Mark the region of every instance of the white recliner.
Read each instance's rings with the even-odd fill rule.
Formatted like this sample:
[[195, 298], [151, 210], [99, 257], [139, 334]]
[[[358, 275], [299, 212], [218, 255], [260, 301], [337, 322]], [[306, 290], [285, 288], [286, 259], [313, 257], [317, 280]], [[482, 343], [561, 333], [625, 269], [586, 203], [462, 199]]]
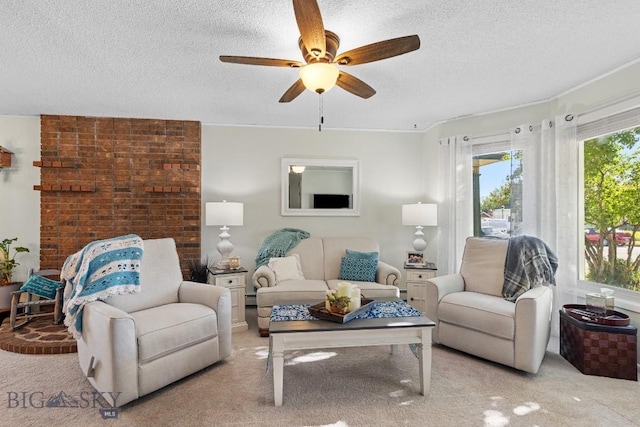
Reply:
[[486, 359], [534, 374], [538, 371], [544, 357], [550, 335], [553, 293], [549, 286], [539, 286], [529, 290], [518, 297], [515, 303], [505, 300], [502, 295], [508, 240], [480, 238], [467, 238], [460, 272], [431, 279], [427, 282], [427, 309], [425, 315], [436, 323], [432, 338], [434, 342]]
[[200, 370], [231, 355], [231, 298], [229, 289], [222, 287], [184, 281], [174, 239], [145, 240], [140, 273], [140, 292], [112, 297], [85, 305], [82, 320], [82, 336], [77, 343], [80, 366], [94, 388], [102, 394], [112, 406], [121, 406]]

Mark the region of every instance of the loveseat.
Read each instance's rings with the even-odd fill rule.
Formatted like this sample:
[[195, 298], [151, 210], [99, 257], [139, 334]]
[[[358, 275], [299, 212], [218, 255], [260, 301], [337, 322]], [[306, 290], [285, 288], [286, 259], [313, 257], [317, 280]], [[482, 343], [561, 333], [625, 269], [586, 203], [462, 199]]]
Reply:
[[[224, 359], [231, 354], [232, 339], [231, 318], [231, 298], [229, 289], [222, 287], [184, 281], [174, 240], [170, 238], [143, 241], [144, 250], [140, 264], [140, 289], [138, 293], [113, 296], [101, 301], [90, 302], [84, 306], [82, 318], [82, 333], [77, 342], [80, 367], [92, 385], [113, 406], [120, 406]], [[70, 292], [68, 282], [65, 296]]]
[[544, 357], [550, 335], [553, 293], [549, 286], [538, 286], [525, 291], [512, 302], [503, 297], [503, 289], [508, 240], [470, 237], [466, 242], [460, 272], [430, 279], [426, 283], [426, 316], [436, 324], [432, 334], [433, 343], [437, 343], [530, 373], [537, 373]]
[[[370, 299], [381, 297], [399, 297], [398, 285], [401, 275], [398, 269], [378, 259], [370, 276], [371, 280], [353, 280], [353, 273], [348, 270], [348, 263], [342, 260], [349, 252], [350, 256], [367, 258], [375, 253], [376, 260], [380, 245], [373, 239], [360, 237], [332, 237], [328, 238], [311, 237], [302, 240], [282, 257], [270, 260], [270, 265], [263, 265], [257, 268], [252, 277], [253, 283], [257, 290], [256, 295], [259, 331], [262, 336], [268, 336], [269, 320], [273, 305], [315, 303], [323, 301], [326, 297], [326, 290], [337, 290], [339, 281], [347, 281], [359, 287], [362, 295]], [[371, 263], [362, 262], [370, 267]]]

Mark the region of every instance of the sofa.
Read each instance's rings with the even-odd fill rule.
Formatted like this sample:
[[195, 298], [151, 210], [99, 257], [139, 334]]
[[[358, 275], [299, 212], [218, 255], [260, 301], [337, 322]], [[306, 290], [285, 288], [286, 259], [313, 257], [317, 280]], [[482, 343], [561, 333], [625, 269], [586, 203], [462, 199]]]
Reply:
[[444, 345], [476, 356], [530, 373], [537, 373], [544, 357], [550, 336], [553, 292], [549, 286], [538, 286], [525, 291], [512, 302], [502, 296], [508, 240], [470, 237], [466, 242], [460, 272], [429, 279], [426, 283], [426, 316], [436, 323], [432, 336], [433, 343]]
[[[368, 281], [345, 279], [345, 263], [343, 259], [348, 253], [357, 255], [375, 254], [376, 259], [379, 252], [379, 245], [374, 239], [361, 237], [310, 237], [302, 240], [282, 257], [270, 259], [269, 265], [263, 265], [257, 268], [251, 278], [256, 290], [256, 297], [259, 333], [263, 336], [268, 336], [270, 314], [273, 305], [318, 303], [325, 300], [327, 290], [337, 290], [339, 281], [347, 281], [359, 287], [362, 295], [370, 299], [382, 297], [399, 297], [399, 290], [398, 286], [401, 274], [398, 269], [378, 259]], [[299, 272], [279, 272], [280, 264], [298, 265]]]
[[170, 238], [143, 241], [144, 250], [140, 264], [140, 292], [115, 296], [99, 301], [90, 302], [83, 307], [81, 336], [77, 341], [78, 356], [81, 369], [95, 389], [114, 407], [128, 403], [226, 358], [231, 354], [232, 339], [231, 310], [231, 298], [229, 289], [222, 287], [184, 281], [174, 240]]

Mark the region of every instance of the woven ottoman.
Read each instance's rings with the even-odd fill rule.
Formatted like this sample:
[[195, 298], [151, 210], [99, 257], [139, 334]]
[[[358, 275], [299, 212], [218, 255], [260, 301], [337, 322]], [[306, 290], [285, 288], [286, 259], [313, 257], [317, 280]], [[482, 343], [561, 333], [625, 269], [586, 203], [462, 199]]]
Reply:
[[581, 321], [568, 315], [560, 309], [560, 354], [583, 374], [631, 380], [637, 381], [637, 328], [633, 326], [610, 326]]

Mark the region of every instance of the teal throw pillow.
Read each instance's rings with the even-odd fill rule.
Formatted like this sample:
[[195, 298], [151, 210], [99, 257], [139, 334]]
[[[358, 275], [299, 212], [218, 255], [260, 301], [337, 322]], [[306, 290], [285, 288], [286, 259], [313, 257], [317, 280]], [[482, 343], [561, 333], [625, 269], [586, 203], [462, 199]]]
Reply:
[[338, 279], [342, 280], [346, 280], [368, 282], [375, 282], [378, 259], [363, 259], [347, 257], [342, 257], [340, 271]]
[[379, 259], [379, 255], [378, 252], [361, 252], [353, 250], [347, 249], [346, 250], [346, 257], [352, 258], [377, 260]]
[[61, 282], [55, 281], [36, 274], [32, 274], [29, 278], [23, 285], [19, 290], [28, 292], [44, 297], [48, 299], [54, 299], [55, 297], [57, 288], [63, 284]]

